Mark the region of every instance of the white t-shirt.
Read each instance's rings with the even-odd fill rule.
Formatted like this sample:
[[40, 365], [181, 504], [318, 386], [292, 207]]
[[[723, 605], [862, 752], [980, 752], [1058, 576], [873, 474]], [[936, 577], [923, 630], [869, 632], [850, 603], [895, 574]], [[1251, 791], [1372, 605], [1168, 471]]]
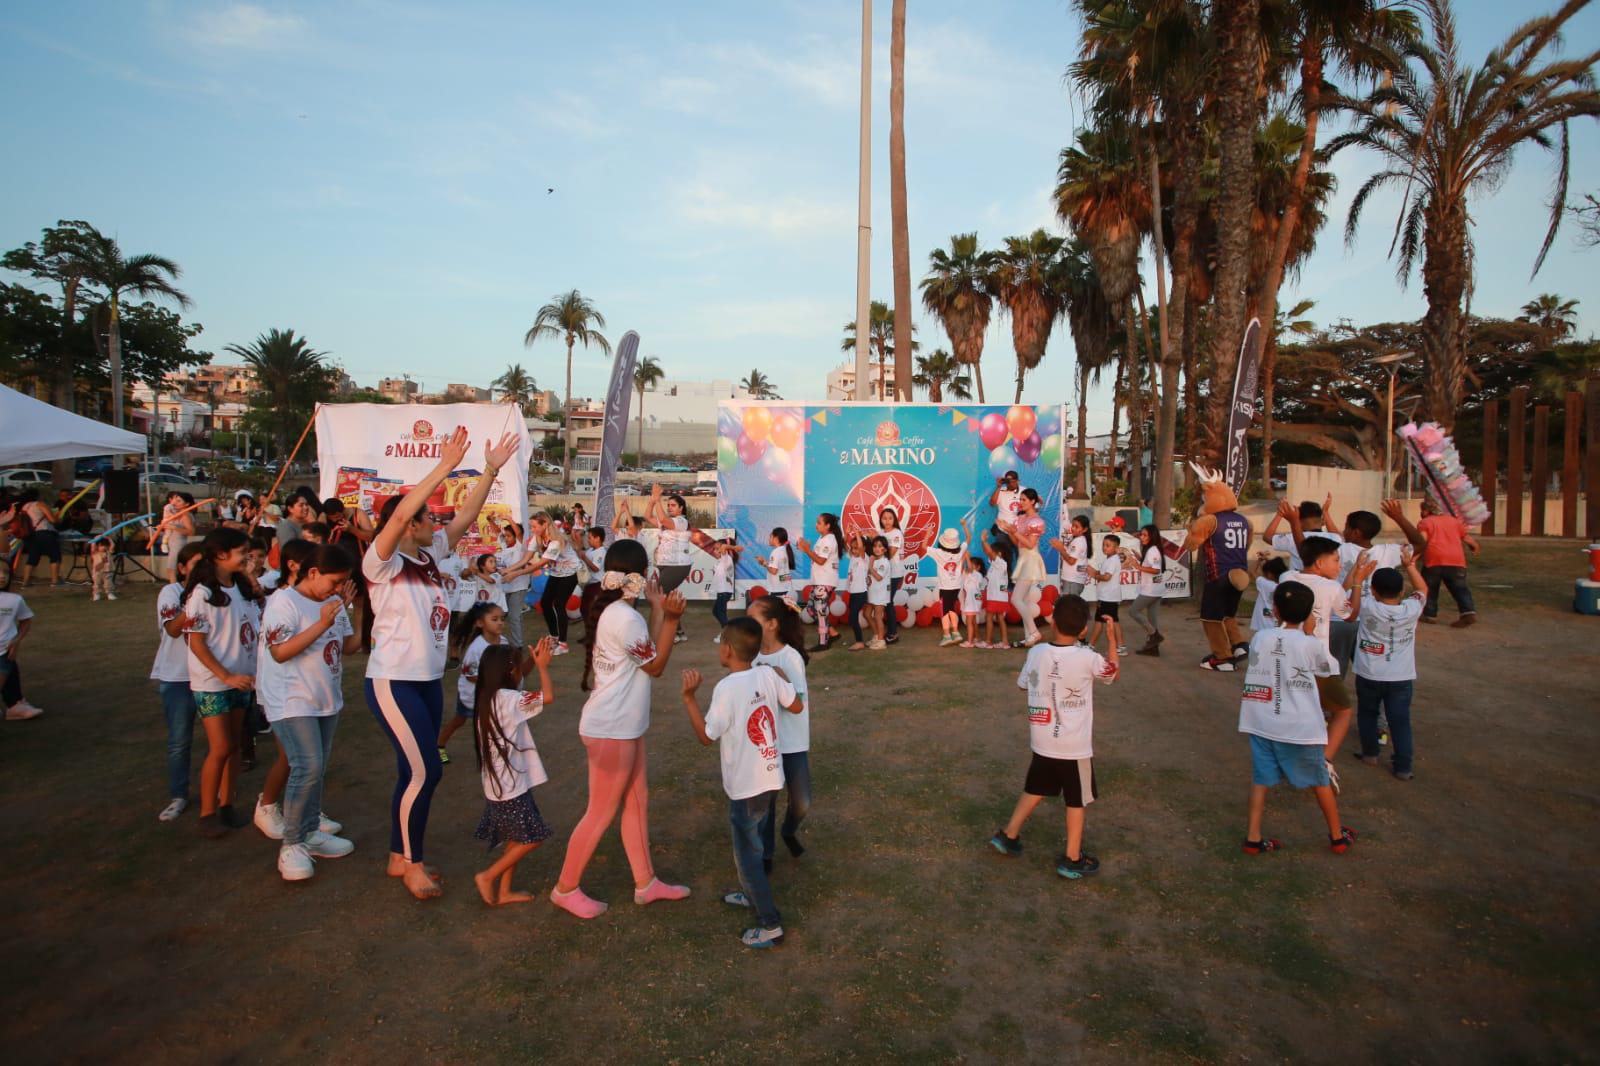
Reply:
[[1257, 633], [1252, 637], [1240, 708], [1239, 731], [1284, 743], [1326, 745], [1328, 737], [1315, 678], [1335, 675], [1339, 671], [1323, 642], [1297, 628], [1277, 628]]
[[545, 708], [541, 693], [502, 688], [494, 694], [491, 711], [509, 744], [507, 755], [503, 761], [492, 745], [480, 771], [485, 797], [491, 801], [504, 802], [514, 799], [536, 786], [545, 783], [548, 778], [532, 737], [530, 723]]
[[437, 529], [430, 548], [417, 551], [416, 557], [397, 550], [385, 561], [376, 550], [369, 550], [362, 558], [362, 573], [367, 580], [373, 615], [373, 648], [365, 671], [368, 678], [423, 681], [442, 678], [446, 664], [450, 607], [437, 561], [451, 555], [446, 532]]
[[268, 569], [264, 571], [259, 579], [259, 583], [263, 590], [270, 591], [275, 591], [281, 580], [281, 572], [276, 569]]
[[691, 564], [689, 524], [686, 516], [666, 517], [657, 537], [656, 562], [658, 566], [683, 566]]
[[[188, 683], [189, 679], [187, 655], [187, 642], [185, 636], [171, 637], [164, 626], [182, 613], [182, 601], [183, 583], [173, 582], [163, 587], [158, 595], [157, 614], [159, 641], [158, 649], [149, 678], [163, 682]], [[0, 647], [4, 647], [7, 641], [0, 638]], [[4, 626], [4, 619], [0, 616], [0, 626]], [[0, 594], [0, 603], [3, 603], [4, 594]]]
[[711, 591], [713, 595], [732, 594], [734, 590], [734, 557], [730, 554], [724, 554], [716, 558], [712, 574]]
[[975, 614], [981, 612], [986, 580], [986, 575], [975, 570], [963, 574], [961, 605], [962, 614]]
[[650, 676], [640, 668], [656, 657], [657, 651], [645, 619], [627, 601], [619, 600], [605, 607], [597, 624], [593, 654], [594, 686], [581, 712], [579, 730], [581, 736], [604, 739], [634, 739], [645, 734], [650, 724]]
[[813, 561], [811, 572], [811, 584], [828, 587], [836, 587], [838, 583], [837, 566], [839, 555], [839, 546], [837, 538], [830, 532], [819, 537], [813, 547], [813, 551], [823, 560], [819, 562]]
[[[593, 577], [604, 573], [604, 559], [606, 551], [606, 545], [586, 549], [584, 553], [586, 559], [592, 564], [591, 575]], [[632, 539], [620, 537], [616, 539]]]
[[1359, 677], [1380, 681], [1407, 681], [1416, 679], [1415, 650], [1415, 635], [1425, 598], [1422, 593], [1415, 593], [1394, 604], [1363, 598], [1360, 607], [1356, 646], [1353, 658], [1355, 673]]
[[1305, 585], [1311, 589], [1314, 596], [1312, 616], [1314, 621], [1314, 635], [1325, 653], [1329, 651], [1330, 622], [1334, 617], [1345, 621], [1349, 602], [1348, 594], [1339, 582], [1316, 574], [1300, 572], [1285, 575], [1283, 581], [1294, 581]]
[[1162, 596], [1164, 572], [1162, 550], [1158, 547], [1153, 545], [1144, 551], [1141, 566], [1155, 568], [1163, 572], [1151, 574], [1140, 571], [1138, 583], [1138, 595], [1143, 596]]
[[0, 653], [6, 651], [17, 637], [19, 623], [32, 618], [34, 614], [21, 596], [11, 592], [0, 592]]
[[[475, 706], [476, 686], [479, 675], [479, 666], [483, 653], [490, 645], [487, 639], [480, 633], [475, 635], [462, 656], [459, 667], [457, 693], [460, 704], [469, 710], [473, 710]], [[497, 643], [506, 644], [506, 640], [503, 635]]]
[[1255, 578], [1256, 596], [1250, 626], [1251, 630], [1257, 633], [1277, 627], [1278, 623], [1273, 608], [1273, 595], [1278, 583], [1265, 575]]
[[1109, 683], [1117, 677], [1117, 669], [1091, 648], [1080, 644], [1066, 646], [1042, 642], [1031, 647], [1017, 680], [1018, 687], [1027, 691], [1031, 750], [1041, 756], [1058, 759], [1087, 759], [1092, 757], [1093, 687], [1095, 683]]
[[850, 555], [848, 559], [848, 593], [866, 593], [868, 589], [868, 580], [869, 558], [864, 555]]
[[746, 799], [782, 788], [785, 782], [778, 743], [777, 716], [791, 713], [781, 708], [796, 699], [795, 689], [765, 665], [753, 665], [750, 669], [731, 673], [716, 684], [705, 718], [706, 736], [719, 741], [719, 752], [724, 789], [731, 800]]
[[[245, 599], [234, 585], [222, 588], [228, 602], [223, 606], [213, 606], [207, 601], [210, 591], [203, 586], [197, 586], [185, 604], [184, 613], [189, 617], [184, 634], [204, 633], [207, 647], [225, 672], [250, 676], [254, 674], [260, 610], [253, 601]], [[204, 666], [191, 650], [187, 654], [190, 687], [193, 692], [221, 692], [230, 687]]]
[[1021, 493], [1020, 489], [1015, 491], [1002, 487], [997, 490], [994, 498], [997, 511], [997, 521], [1014, 525], [1020, 512], [1019, 501]]
[[541, 553], [541, 557], [548, 562], [544, 572], [551, 577], [562, 578], [574, 576], [582, 565], [570, 541], [558, 541], [550, 540]]
[[883, 557], [874, 557], [869, 560], [867, 596], [869, 605], [886, 606], [890, 603], [890, 567], [888, 558]]
[[790, 754], [809, 751], [809, 713], [810, 709], [805, 662], [794, 648], [784, 644], [776, 653], [758, 655], [754, 661], [758, 665], [763, 664], [780, 669], [790, 685], [802, 701], [802, 709], [798, 714], [776, 708], [779, 753]]
[[347, 613], [342, 607], [333, 624], [297, 656], [280, 663], [273, 658], [269, 648], [288, 642], [320, 621], [323, 603], [309, 599], [294, 588], [284, 588], [270, 597], [263, 613], [256, 676], [256, 692], [268, 721], [275, 722], [290, 718], [332, 716], [342, 711], [342, 648], [345, 638], [354, 632]]
[[[515, 544], [495, 552], [499, 570], [503, 572], [520, 562], [526, 552], [520, 544]], [[526, 573], [503, 582], [504, 591], [511, 594], [526, 592], [530, 585], [531, 577]]]
[[781, 596], [786, 595], [790, 589], [790, 581], [789, 546], [785, 544], [775, 547], [768, 558], [766, 565], [769, 575], [769, 593]]
[[441, 579], [445, 600], [452, 611], [463, 611], [470, 606], [471, 599], [470, 590], [462, 589], [465, 560], [453, 552], [438, 560], [437, 564]]
[[881, 533], [888, 543], [892, 555], [890, 559], [890, 579], [899, 579], [904, 577], [906, 569], [903, 553], [904, 545], [904, 531], [897, 528]]
[[[1291, 532], [1273, 535], [1270, 542], [1273, 549], [1286, 552], [1289, 556], [1289, 572], [1297, 572], [1302, 569], [1303, 563]], [[1304, 532], [1303, 537], [1323, 537], [1338, 543], [1344, 542], [1340, 534], [1325, 530]]]
[[498, 573], [492, 574], [475, 573], [470, 579], [463, 580], [461, 587], [467, 592], [468, 608], [479, 603], [490, 603], [504, 610], [507, 606], [507, 600], [504, 588], [499, 579]]
[[1098, 583], [1098, 601], [1103, 602], [1120, 602], [1123, 597], [1123, 591], [1121, 582], [1122, 562], [1120, 555], [1114, 554], [1104, 557], [1094, 568], [1106, 576]]
[[[1363, 548], [1351, 542], [1342, 542], [1339, 549], [1340, 567], [1339, 579], [1342, 584], [1348, 577], [1357, 560], [1364, 550], [1368, 555], [1369, 561], [1375, 563], [1377, 568], [1392, 568], [1399, 569], [1401, 565], [1401, 545], [1393, 543], [1375, 544], [1367, 548]], [[1371, 598], [1370, 575], [1360, 583], [1363, 604]]]
[[[1066, 543], [1067, 552], [1062, 561], [1061, 578], [1065, 583], [1087, 584], [1088, 580], [1085, 569], [1091, 554], [1088, 539], [1085, 535], [1072, 535]], [[1076, 562], [1069, 562], [1065, 556], [1070, 556]]]
[[952, 551], [944, 549], [936, 544], [928, 548], [927, 554], [936, 567], [936, 588], [940, 590], [959, 590], [962, 584], [962, 562], [969, 546], [964, 541], [956, 550]]
[[1008, 565], [1004, 557], [996, 555], [990, 562], [985, 579], [985, 600], [992, 602], [1008, 602], [1010, 594]]

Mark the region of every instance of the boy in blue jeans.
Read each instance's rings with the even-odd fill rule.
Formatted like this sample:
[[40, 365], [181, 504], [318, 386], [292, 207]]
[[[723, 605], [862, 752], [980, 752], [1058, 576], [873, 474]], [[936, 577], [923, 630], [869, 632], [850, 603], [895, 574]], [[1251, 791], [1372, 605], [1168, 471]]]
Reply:
[[1354, 660], [1357, 703], [1357, 724], [1361, 750], [1356, 757], [1369, 765], [1377, 765], [1380, 742], [1379, 713], [1387, 718], [1392, 748], [1392, 771], [1397, 780], [1412, 780], [1413, 743], [1410, 714], [1416, 670], [1415, 659], [1415, 633], [1425, 605], [1426, 583], [1418, 570], [1410, 547], [1401, 551], [1401, 561], [1413, 593], [1403, 599], [1404, 585], [1399, 569], [1381, 568], [1371, 575], [1372, 598], [1361, 603]]
[[730, 672], [715, 687], [709, 709], [702, 715], [696, 694], [702, 679], [698, 670], [685, 670], [682, 675], [682, 692], [687, 714], [702, 745], [718, 740], [723, 784], [728, 797], [735, 863], [743, 891], [726, 893], [724, 903], [755, 909], [759, 925], [745, 930], [740, 939], [748, 948], [768, 948], [781, 944], [785, 935], [762, 860], [763, 846], [759, 826], [785, 783], [778, 743], [776, 713], [802, 711], [805, 703], [777, 668], [753, 663], [760, 651], [763, 630], [753, 618], [741, 617], [724, 626], [718, 646], [720, 663]]
[[1311, 634], [1314, 594], [1308, 586], [1290, 578], [1275, 588], [1272, 601], [1279, 626], [1256, 633], [1251, 641], [1240, 711], [1239, 731], [1250, 736], [1252, 776], [1244, 851], [1250, 855], [1280, 850], [1283, 842], [1261, 835], [1268, 788], [1285, 781], [1294, 788], [1311, 790], [1327, 824], [1331, 851], [1345, 853], [1356, 839], [1353, 831], [1341, 824], [1329, 770], [1332, 755], [1318, 687], [1318, 678], [1337, 676], [1337, 667], [1323, 642]]

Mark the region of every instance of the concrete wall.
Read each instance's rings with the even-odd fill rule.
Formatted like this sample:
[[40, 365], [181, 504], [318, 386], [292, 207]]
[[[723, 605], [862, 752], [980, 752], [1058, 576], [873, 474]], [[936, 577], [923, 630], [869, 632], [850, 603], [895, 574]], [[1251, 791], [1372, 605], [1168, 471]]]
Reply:
[[[643, 450], [650, 455], [710, 455], [716, 451], [716, 427], [714, 422], [702, 423], [670, 423], [652, 424], [648, 412], [643, 437]], [[633, 452], [639, 440], [639, 421], [633, 418], [630, 422], [623, 451]]]

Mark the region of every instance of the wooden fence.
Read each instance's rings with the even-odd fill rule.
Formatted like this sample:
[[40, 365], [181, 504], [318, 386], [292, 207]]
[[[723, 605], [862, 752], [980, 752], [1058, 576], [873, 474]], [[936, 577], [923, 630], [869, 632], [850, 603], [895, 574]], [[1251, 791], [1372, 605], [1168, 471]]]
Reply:
[[[1495, 533], [1500, 480], [1501, 435], [1505, 437], [1504, 504], [1503, 523], [1505, 536], [1579, 536], [1578, 510], [1581, 485], [1584, 507], [1583, 530], [1588, 537], [1600, 539], [1600, 376], [1590, 380], [1587, 394], [1573, 390], [1565, 395], [1560, 475], [1560, 529], [1546, 528], [1547, 494], [1550, 482], [1549, 429], [1550, 404], [1538, 404], [1533, 407], [1530, 445], [1528, 418], [1528, 387], [1515, 387], [1505, 399], [1503, 425], [1500, 399], [1486, 400], [1483, 411], [1483, 447], [1480, 486], [1491, 515], [1482, 530], [1486, 535]], [[1528, 522], [1522, 521], [1525, 490], [1528, 496]]]

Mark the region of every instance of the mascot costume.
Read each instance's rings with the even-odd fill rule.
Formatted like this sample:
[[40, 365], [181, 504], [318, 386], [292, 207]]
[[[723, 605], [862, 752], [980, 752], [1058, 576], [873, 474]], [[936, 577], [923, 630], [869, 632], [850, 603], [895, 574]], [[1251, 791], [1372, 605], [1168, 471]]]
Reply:
[[1249, 521], [1237, 512], [1237, 497], [1220, 473], [1190, 462], [1199, 478], [1203, 502], [1201, 510], [1189, 526], [1183, 550], [1198, 551], [1203, 565], [1201, 619], [1211, 652], [1201, 663], [1202, 668], [1230, 673], [1241, 656], [1248, 653], [1249, 645], [1242, 639], [1235, 617], [1244, 589], [1249, 585], [1248, 554], [1253, 534]]

